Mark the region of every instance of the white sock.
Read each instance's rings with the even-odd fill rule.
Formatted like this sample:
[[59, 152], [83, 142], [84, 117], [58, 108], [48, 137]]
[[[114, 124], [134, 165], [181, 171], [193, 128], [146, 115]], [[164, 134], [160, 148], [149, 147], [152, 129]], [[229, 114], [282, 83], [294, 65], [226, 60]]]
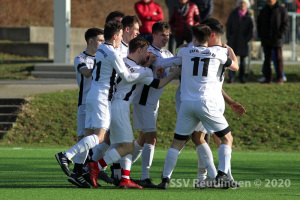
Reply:
[[163, 173], [163, 178], [167, 178], [165, 177], [171, 178], [172, 173], [176, 165], [179, 153], [179, 151], [173, 148], [169, 148], [165, 161]]
[[196, 147], [197, 154], [198, 158], [198, 164], [197, 179], [200, 181], [202, 181], [206, 179], [206, 178], [207, 173], [206, 166], [200, 155], [200, 152], [198, 152], [198, 148]]
[[227, 174], [230, 167], [231, 154], [232, 150], [230, 146], [223, 144], [221, 144], [219, 148], [218, 154], [219, 160], [219, 164], [218, 169], [223, 172]]
[[65, 156], [70, 160], [77, 154], [85, 151], [89, 152], [87, 151], [92, 148], [98, 144], [99, 144], [99, 140], [97, 135], [94, 134], [86, 137], [85, 137], [72, 147], [67, 151], [65, 152]]
[[92, 149], [93, 153], [92, 160], [96, 162], [105, 155], [109, 148], [109, 145], [104, 142], [101, 143], [97, 145]]
[[113, 163], [118, 161], [121, 157], [115, 148], [112, 148], [114, 149], [109, 150], [103, 158], [106, 164], [109, 165]]
[[234, 180], [234, 179], [231, 172], [231, 166], [230, 164], [227, 175], [228, 176], [230, 180]]
[[74, 157], [74, 163], [83, 164], [84, 164], [85, 161], [88, 155], [89, 151], [84, 151], [84, 152], [76, 154]]
[[215, 178], [217, 175], [217, 171], [215, 166], [214, 163], [212, 152], [210, 148], [207, 143], [204, 143], [196, 147], [198, 158], [199, 161], [199, 157], [203, 162], [210, 178]]
[[120, 159], [120, 163], [122, 171], [122, 178], [129, 179], [130, 179], [130, 174], [132, 163], [132, 156], [131, 154], [127, 154], [127, 155], [123, 157]]
[[142, 152], [142, 173], [141, 180], [144, 180], [151, 177], [149, 175], [150, 168], [152, 164], [154, 153], [155, 147], [154, 145], [145, 143]]
[[134, 152], [132, 154], [132, 162], [135, 163], [139, 157], [140, 157], [142, 153], [143, 147], [138, 144], [136, 140], [134, 143]]

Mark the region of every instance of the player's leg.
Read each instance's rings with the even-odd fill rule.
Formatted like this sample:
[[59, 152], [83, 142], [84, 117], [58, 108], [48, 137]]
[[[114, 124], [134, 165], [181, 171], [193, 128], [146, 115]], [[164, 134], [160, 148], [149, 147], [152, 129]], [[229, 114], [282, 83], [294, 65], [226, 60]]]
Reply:
[[152, 165], [153, 158], [155, 149], [156, 141], [156, 131], [148, 129], [149, 130], [143, 130], [145, 131], [144, 135], [145, 137], [145, 141], [144, 146], [142, 152], [142, 170], [141, 181], [138, 183], [142, 186], [146, 188], [154, 188], [158, 187], [154, 184], [152, 182], [150, 178], [150, 168]]
[[[88, 152], [89, 151], [84, 151], [80, 153], [77, 153], [74, 158], [74, 168], [72, 172], [68, 178], [68, 181], [78, 187], [83, 188], [90, 188], [92, 187], [88, 173], [84, 172], [83, 167], [84, 167], [84, 163], [86, 159]], [[85, 131], [85, 136], [88, 136], [93, 134], [95, 130], [87, 129]]]
[[[210, 148], [206, 142], [204, 138], [205, 133], [204, 133], [200, 131], [193, 133], [192, 138], [193, 141], [196, 146], [196, 149], [198, 157], [198, 171], [197, 175], [198, 183], [197, 188], [212, 187], [213, 187], [212, 181], [216, 177], [217, 173], [215, 165], [214, 166], [213, 156]], [[209, 178], [206, 178], [206, 174], [208, 171]]]
[[162, 176], [162, 181], [158, 186], [159, 189], [167, 189], [173, 171], [176, 165], [178, 157], [179, 154], [182, 149], [199, 122], [199, 120], [194, 117], [194, 111], [195, 103], [193, 102], [187, 101], [181, 103], [179, 112], [177, 118], [174, 137], [172, 144], [167, 153], [167, 154], [164, 165]]
[[77, 153], [81, 153], [88, 150], [93, 148], [94, 147], [98, 144], [104, 141], [104, 138], [106, 133], [109, 128], [110, 124], [110, 117], [111, 119], [110, 112], [110, 107], [111, 107], [110, 103], [106, 100], [93, 100], [87, 99], [86, 102], [86, 116], [85, 123], [86, 129], [94, 129], [93, 134], [85, 137], [67, 151], [66, 150], [65, 155], [70, 161]]
[[230, 167], [231, 158], [232, 148], [231, 149], [232, 145], [233, 138], [231, 134], [229, 126], [227, 128], [220, 131], [214, 133], [220, 138], [221, 142], [221, 144], [219, 148], [218, 155], [219, 164], [218, 167], [218, 174], [216, 178], [217, 183], [221, 185], [219, 187], [225, 188], [229, 188], [230, 187], [229, 182], [230, 180], [227, 174]]
[[[110, 125], [110, 112], [111, 103], [106, 100], [94, 100], [86, 99], [86, 116], [85, 125], [87, 129], [93, 129], [93, 134], [85, 137], [75, 145], [67, 151], [64, 154], [66, 158], [70, 159], [76, 154], [85, 152], [84, 158], [86, 158], [88, 151], [94, 147], [98, 144], [103, 142], [107, 131]], [[73, 183], [77, 180], [81, 180], [81, 173], [77, 174], [76, 173], [76, 177], [68, 177], [69, 182]], [[94, 184], [94, 187], [98, 187], [98, 184]]]
[[219, 148], [218, 154], [219, 164], [218, 169], [218, 173], [216, 177], [216, 181], [221, 184], [224, 189], [230, 187], [229, 183], [229, 179], [227, 175], [228, 170], [230, 166], [231, 154], [232, 150], [231, 149], [233, 139], [231, 134], [229, 125], [228, 125], [227, 121], [223, 115], [224, 102], [218, 101], [207, 100], [207, 101], [198, 101], [198, 106], [196, 109], [200, 112], [197, 112], [199, 118], [207, 131], [213, 133], [218, 136], [221, 140], [221, 144]]
[[156, 124], [158, 113], [158, 106], [154, 107], [150, 106], [145, 106], [141, 107], [140, 105], [140, 111], [141, 111], [140, 115], [142, 120], [142, 130], [144, 134], [145, 141], [142, 152], [142, 173], [141, 180], [139, 184], [147, 188], [156, 188], [156, 185], [152, 183], [151, 179], [150, 178], [150, 170], [152, 163], [155, 149], [156, 141]]
[[[120, 154], [127, 154], [120, 159], [121, 171], [121, 180], [119, 184], [119, 187], [122, 188], [127, 188], [140, 189], [144, 188], [130, 180], [130, 176], [132, 161], [132, 153], [134, 149], [134, 142], [130, 143], [121, 143], [117, 150], [120, 151]], [[121, 150], [122, 148], [123, 152]], [[126, 150], [126, 152], [123, 151]], [[130, 150], [132, 151], [129, 151]]]
[[143, 131], [141, 131], [140, 129], [138, 138], [134, 143], [134, 151], [132, 155], [132, 160], [134, 164], [140, 156], [141, 156], [145, 141], [146, 138], [145, 137]]
[[[90, 161], [97, 161], [102, 158], [106, 154], [109, 149], [110, 145], [110, 132], [108, 131], [105, 136], [104, 141], [96, 146], [92, 149], [92, 155], [90, 159]], [[113, 179], [105, 172], [106, 168], [102, 168], [98, 166], [96, 167], [99, 167], [99, 172], [98, 179], [105, 181], [107, 183], [113, 183]]]
[[145, 141], [145, 137], [142, 130], [143, 128], [143, 113], [142, 106], [138, 104], [134, 104], [132, 105], [133, 117], [133, 127], [135, 130], [139, 130], [139, 134], [138, 138], [135, 142], [134, 153], [133, 151], [132, 157], [133, 163], [141, 156], [143, 148]]
[[156, 187], [159, 189], [167, 189], [169, 183], [171, 178], [172, 173], [176, 165], [178, 157], [182, 148], [184, 147], [185, 143], [189, 136], [183, 136], [176, 134], [175, 133], [174, 138], [172, 144], [167, 153], [163, 170], [162, 177], [162, 182]]
[[[227, 174], [227, 175], [229, 178], [232, 184], [231, 183], [232, 187], [240, 187], [240, 184], [238, 182], [234, 181], [234, 179], [231, 172], [231, 163], [228, 171]], [[214, 140], [218, 147], [220, 147], [221, 143], [221, 141], [219, 137], [214, 134], [212, 136]]]

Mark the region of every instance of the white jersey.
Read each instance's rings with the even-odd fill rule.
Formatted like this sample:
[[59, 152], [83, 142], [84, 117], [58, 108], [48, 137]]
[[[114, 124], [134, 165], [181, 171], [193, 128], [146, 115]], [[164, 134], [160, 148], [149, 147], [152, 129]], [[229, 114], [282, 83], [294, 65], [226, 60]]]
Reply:
[[[159, 99], [164, 89], [164, 87], [160, 89], [158, 89], [152, 88], [146, 85], [138, 84], [136, 91], [137, 89], [136, 95], [133, 100], [133, 103], [149, 106], [158, 106]], [[155, 61], [150, 67], [152, 70], [154, 79], [155, 78], [160, 79], [160, 77], [157, 77], [156, 70], [164, 58], [168, 58], [173, 57], [173, 54], [169, 51], [165, 49], [160, 49], [152, 45], [151, 44], [148, 48], [148, 52], [150, 52], [156, 55], [157, 57]], [[169, 72], [169, 69], [166, 69], [164, 74], [163, 77], [167, 76]]]
[[181, 48], [178, 52], [177, 56], [182, 58], [181, 90], [181, 101], [187, 100], [190, 101], [205, 100], [210, 99], [212, 100], [223, 99], [221, 91], [224, 78], [224, 67], [229, 67], [233, 62], [227, 55], [224, 49], [228, 50], [224, 47], [214, 46], [212, 47], [187, 47]]
[[[147, 85], [150, 85], [157, 88], [159, 84], [159, 79], [154, 79], [151, 75], [150, 77], [146, 77], [142, 79], [129, 82], [123, 80], [119, 77], [117, 81], [116, 90], [116, 91], [113, 97], [113, 100], [117, 100], [117, 99], [126, 101], [131, 102], [136, 93], [135, 88], [136, 90], [136, 84], [139, 83]], [[139, 65], [134, 61], [129, 58], [123, 58], [124, 62], [127, 68], [129, 68], [132, 73], [143, 73], [152, 74], [152, 70], [146, 67], [143, 67]]]
[[119, 46], [116, 50], [118, 51], [119, 55], [122, 59], [127, 57], [129, 54], [129, 49], [128, 44], [127, 44], [123, 41], [122, 40]]
[[147, 73], [140, 74], [134, 73], [130, 73], [129, 68], [128, 70], [123, 61], [120, 57], [118, 53], [115, 49], [111, 44], [103, 43], [98, 47], [95, 58], [95, 67], [92, 74], [93, 78], [90, 91], [87, 96], [87, 98], [92, 99], [105, 99], [111, 101], [114, 89], [116, 75], [117, 73], [123, 79], [128, 82], [135, 80], [136, 78], [140, 79], [151, 75], [150, 73], [146, 74]]
[[79, 88], [78, 102], [78, 106], [83, 105], [84, 105], [86, 101], [86, 97], [91, 87], [92, 77], [87, 78], [82, 75], [79, 70], [83, 68], [93, 69], [94, 65], [95, 56], [89, 55], [84, 52], [74, 58], [74, 63], [76, 74], [77, 83]]

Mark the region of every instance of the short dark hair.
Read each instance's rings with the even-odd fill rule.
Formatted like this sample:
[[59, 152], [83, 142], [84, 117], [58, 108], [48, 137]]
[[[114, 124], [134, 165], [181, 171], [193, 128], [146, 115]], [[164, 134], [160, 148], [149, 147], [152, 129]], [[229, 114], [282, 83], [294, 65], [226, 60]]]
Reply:
[[211, 34], [211, 30], [210, 27], [204, 24], [199, 24], [191, 27], [193, 34], [194, 38], [195, 36], [197, 40], [200, 44], [203, 44], [209, 40]]
[[134, 53], [136, 52], [138, 48], [142, 48], [147, 45], [148, 46], [149, 46], [149, 42], [146, 40], [140, 37], [137, 37], [133, 39], [129, 42], [129, 53]]
[[171, 29], [169, 23], [164, 21], [159, 21], [155, 23], [154, 23], [152, 27], [152, 34], [157, 34], [159, 32], [163, 32]]
[[123, 26], [123, 30], [124, 29], [127, 27], [131, 28], [132, 27], [133, 27], [135, 23], [139, 23], [137, 24], [141, 25], [141, 23], [139, 19], [136, 15], [132, 15], [134, 16], [125, 16], [122, 20], [121, 22]]
[[118, 17], [124, 18], [125, 16], [125, 14], [123, 12], [119, 11], [114, 11], [110, 13], [109, 13], [107, 17], [106, 18], [105, 24], [106, 23], [107, 23], [111, 21], [114, 21], [115, 18]]
[[201, 20], [201, 24], [204, 24], [210, 27], [211, 31], [217, 34], [223, 35], [224, 34], [224, 30], [223, 26], [217, 19], [213, 18], [208, 18], [206, 19], [202, 21]]
[[116, 21], [113, 21], [109, 22], [105, 24], [104, 33], [104, 38], [105, 40], [109, 40], [114, 36], [112, 35], [118, 34], [123, 27], [121, 23], [121, 22]]
[[87, 43], [89, 39], [92, 38], [93, 38], [99, 35], [103, 35], [104, 33], [105, 32], [101, 29], [97, 28], [89, 28], [85, 33], [85, 39]]

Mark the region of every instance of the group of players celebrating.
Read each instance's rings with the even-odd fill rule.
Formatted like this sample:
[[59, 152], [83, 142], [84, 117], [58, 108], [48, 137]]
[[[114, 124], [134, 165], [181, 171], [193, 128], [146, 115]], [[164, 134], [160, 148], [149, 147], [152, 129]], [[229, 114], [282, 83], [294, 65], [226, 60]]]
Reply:
[[[222, 45], [221, 37], [224, 32], [222, 24], [218, 20], [211, 18], [207, 19], [192, 27], [193, 41], [180, 48], [176, 56], [164, 48], [168, 42], [170, 31], [169, 23], [162, 21], [156, 22], [152, 28], [153, 41], [151, 45], [146, 39], [138, 37], [140, 22], [136, 16], [118, 16], [116, 11], [108, 16], [104, 29], [91, 28], [86, 31], [85, 36], [87, 47], [84, 52], [77, 56], [74, 61], [79, 89], [77, 119], [78, 143], [65, 152], [58, 152], [55, 156], [61, 168], [68, 177], [69, 182], [81, 188], [99, 188], [98, 178], [122, 188], [134, 188], [138, 189], [149, 188], [167, 189], [179, 155], [186, 143], [191, 137], [196, 147], [198, 158], [198, 171], [196, 188], [223, 188], [238, 187], [239, 185], [232, 177], [230, 164], [233, 138], [228, 124], [223, 115], [225, 108], [224, 99], [238, 115], [243, 115], [246, 111], [242, 105], [232, 100], [222, 89], [225, 69], [237, 71], [238, 67], [237, 59], [232, 49], [226, 45]], [[159, 100], [165, 85], [180, 75], [180, 84], [175, 94], [177, 117], [174, 138], [166, 157], [162, 175], [162, 182], [156, 186], [150, 177], [150, 169], [153, 159], [156, 141], [156, 124], [159, 107]], [[218, 157], [219, 161], [218, 172], [215, 167], [211, 150], [205, 139], [205, 134], [211, 134], [219, 147]], [[130, 179], [131, 166], [141, 155], [142, 167], [141, 179], [137, 180]], [[130, 104], [132, 104], [133, 128], [140, 131], [138, 139], [134, 140], [130, 117]], [[112, 179], [103, 171], [111, 164], [112, 174]], [[74, 156], [74, 167], [71, 173], [69, 167]], [[169, 74], [169, 67], [174, 68]]]

